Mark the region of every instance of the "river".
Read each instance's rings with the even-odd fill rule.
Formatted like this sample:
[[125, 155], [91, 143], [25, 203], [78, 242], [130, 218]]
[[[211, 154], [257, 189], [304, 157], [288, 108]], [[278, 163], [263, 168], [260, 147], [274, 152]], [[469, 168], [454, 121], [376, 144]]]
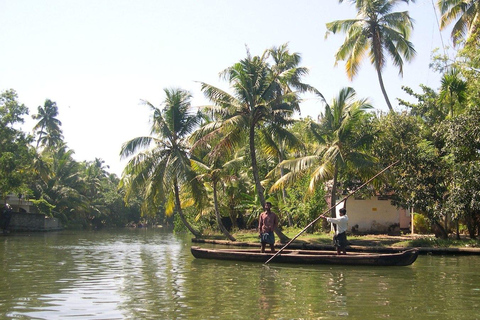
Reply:
[[50, 233], [16, 234], [0, 237], [1, 266], [0, 271], [0, 319], [227, 319], [470, 319], [480, 319], [480, 256], [420, 256], [411, 267], [376, 267], [285, 265], [272, 263], [267, 266], [259, 264], [195, 259], [190, 253], [191, 239], [190, 235], [176, 235], [157, 229], [134, 229], [96, 232], [70, 231]]

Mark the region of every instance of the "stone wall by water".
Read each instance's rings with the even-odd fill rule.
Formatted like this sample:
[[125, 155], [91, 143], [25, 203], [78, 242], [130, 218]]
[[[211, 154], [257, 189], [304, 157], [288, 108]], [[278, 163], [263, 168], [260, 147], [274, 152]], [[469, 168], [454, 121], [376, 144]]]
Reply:
[[34, 213], [13, 212], [9, 228], [10, 230], [21, 231], [50, 231], [61, 230], [62, 228], [60, 221], [56, 218], [48, 217], [42, 214]]

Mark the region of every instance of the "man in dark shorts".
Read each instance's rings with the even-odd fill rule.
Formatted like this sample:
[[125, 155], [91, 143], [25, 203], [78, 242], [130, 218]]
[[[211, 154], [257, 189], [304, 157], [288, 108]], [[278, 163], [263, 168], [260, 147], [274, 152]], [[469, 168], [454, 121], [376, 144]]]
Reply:
[[348, 217], [346, 214], [346, 209], [342, 207], [339, 211], [340, 217], [338, 218], [334, 218], [326, 217], [322, 215], [321, 218], [326, 219], [328, 222], [336, 224], [336, 229], [335, 234], [333, 238], [334, 245], [336, 248], [338, 255], [342, 254], [346, 254], [346, 247], [348, 243], [347, 241], [346, 232], [348, 225]]
[[10, 222], [12, 215], [12, 207], [7, 203], [4, 208], [1, 219], [2, 221], [2, 226], [3, 232], [4, 234], [8, 233], [8, 230]]
[[274, 231], [278, 224], [278, 217], [275, 213], [271, 211], [271, 206], [272, 206], [270, 202], [266, 202], [264, 207], [265, 211], [260, 214], [258, 227], [261, 244], [261, 252], [264, 253], [267, 242], [270, 246], [271, 252], [275, 252], [274, 246], [275, 240]]

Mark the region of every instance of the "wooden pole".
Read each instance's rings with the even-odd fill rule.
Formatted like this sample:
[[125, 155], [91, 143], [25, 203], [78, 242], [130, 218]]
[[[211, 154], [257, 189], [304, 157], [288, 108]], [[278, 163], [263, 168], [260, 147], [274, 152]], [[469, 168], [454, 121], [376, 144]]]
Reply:
[[[340, 203], [345, 201], [350, 197], [361, 189], [373, 180], [391, 167], [397, 164], [400, 161], [396, 161], [385, 168], [378, 173], [363, 184], [358, 188], [356, 189], [346, 196], [340, 201], [335, 204], [325, 211], [310, 223], [296, 235], [286, 244], [278, 251], [263, 264], [267, 264], [272, 260], [279, 254], [289, 245], [301, 235], [306, 230], [315, 223], [325, 214], [334, 208]], [[332, 199], [333, 197], [335, 195], [332, 195]]]

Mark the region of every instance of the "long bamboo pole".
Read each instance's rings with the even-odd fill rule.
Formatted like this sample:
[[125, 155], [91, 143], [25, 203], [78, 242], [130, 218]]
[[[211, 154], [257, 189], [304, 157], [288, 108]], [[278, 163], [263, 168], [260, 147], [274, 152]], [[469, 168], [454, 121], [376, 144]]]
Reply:
[[[272, 260], [279, 254], [289, 245], [301, 235], [306, 230], [320, 219], [321, 217], [339, 204], [345, 201], [373, 180], [391, 167], [397, 164], [400, 161], [396, 161], [385, 168], [379, 172], [359, 187], [346, 196], [340, 201], [339, 201], [324, 212], [311, 222], [303, 229], [296, 235], [286, 244], [271, 257], [263, 264], [267, 264]], [[333, 199], [333, 194], [332, 197]]]

